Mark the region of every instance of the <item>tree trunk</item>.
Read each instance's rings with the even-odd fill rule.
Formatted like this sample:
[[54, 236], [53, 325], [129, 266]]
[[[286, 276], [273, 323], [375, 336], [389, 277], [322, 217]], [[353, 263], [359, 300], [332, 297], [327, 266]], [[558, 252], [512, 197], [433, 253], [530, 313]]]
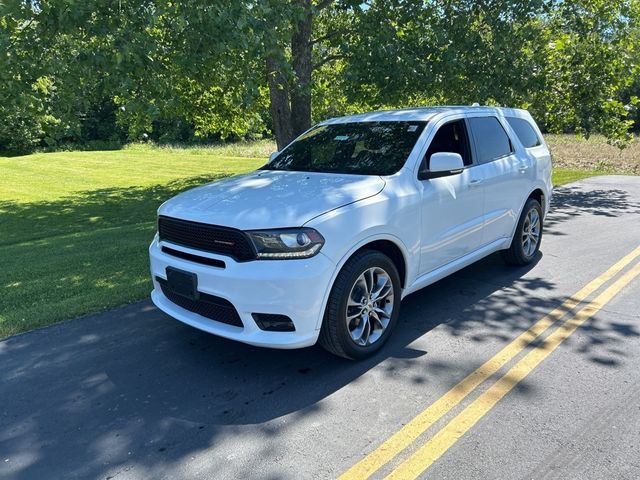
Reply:
[[291, 92], [291, 116], [293, 137], [297, 136], [311, 127], [311, 97], [312, 63], [312, 46], [311, 41], [313, 16], [311, 6], [311, 0], [296, 0], [304, 12], [300, 19], [295, 23], [291, 46], [293, 70], [295, 74], [295, 82]]
[[273, 57], [269, 56], [266, 60], [266, 66], [270, 97], [270, 113], [271, 117], [278, 150], [282, 150], [286, 145], [292, 141], [295, 136], [292, 127], [292, 119], [291, 110], [289, 102], [289, 89], [285, 77], [279, 64]]

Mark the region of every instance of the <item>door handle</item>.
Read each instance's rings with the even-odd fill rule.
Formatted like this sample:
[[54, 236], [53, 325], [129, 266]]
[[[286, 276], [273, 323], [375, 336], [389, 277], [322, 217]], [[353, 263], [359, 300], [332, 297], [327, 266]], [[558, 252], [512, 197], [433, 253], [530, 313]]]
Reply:
[[480, 185], [483, 181], [482, 179], [472, 179], [469, 181], [469, 185], [472, 186], [476, 186]]
[[523, 163], [525, 162], [521, 163], [520, 163], [518, 168], [520, 172], [521, 173], [525, 173], [530, 167], [531, 166], [527, 163]]

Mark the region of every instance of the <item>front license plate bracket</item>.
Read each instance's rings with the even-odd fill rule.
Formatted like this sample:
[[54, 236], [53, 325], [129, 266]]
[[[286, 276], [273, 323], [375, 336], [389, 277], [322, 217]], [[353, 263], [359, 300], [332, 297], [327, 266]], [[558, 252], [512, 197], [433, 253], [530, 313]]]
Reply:
[[193, 273], [171, 267], [166, 267], [167, 284], [170, 290], [177, 294], [192, 300], [198, 300], [199, 298], [197, 275]]

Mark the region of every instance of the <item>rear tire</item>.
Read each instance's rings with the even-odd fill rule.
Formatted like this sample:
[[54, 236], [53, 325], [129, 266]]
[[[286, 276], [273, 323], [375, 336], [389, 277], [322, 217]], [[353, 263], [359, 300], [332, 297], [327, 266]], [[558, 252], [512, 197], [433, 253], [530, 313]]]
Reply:
[[533, 262], [539, 250], [543, 231], [543, 222], [542, 209], [540, 204], [536, 199], [530, 198], [526, 202], [516, 228], [511, 244], [510, 248], [502, 252], [504, 260], [510, 264], [520, 266], [527, 265]]
[[349, 359], [361, 359], [369, 357], [378, 351], [390, 337], [398, 318], [401, 297], [400, 278], [394, 263], [385, 255], [377, 251], [369, 250], [362, 250], [353, 255], [346, 263], [338, 275], [332, 288], [327, 305], [319, 338], [320, 345], [331, 353]]

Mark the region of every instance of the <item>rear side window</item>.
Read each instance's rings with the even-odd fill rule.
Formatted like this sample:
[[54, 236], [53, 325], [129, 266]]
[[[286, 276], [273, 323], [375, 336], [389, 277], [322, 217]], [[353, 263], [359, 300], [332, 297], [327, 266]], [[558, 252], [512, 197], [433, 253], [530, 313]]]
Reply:
[[506, 117], [509, 124], [514, 131], [518, 138], [525, 148], [530, 148], [541, 145], [540, 139], [530, 123], [526, 119], [511, 117]]
[[496, 117], [476, 117], [474, 118], [469, 118], [469, 123], [473, 132], [477, 150], [479, 163], [486, 163], [510, 154], [513, 152], [510, 140], [504, 129]]

